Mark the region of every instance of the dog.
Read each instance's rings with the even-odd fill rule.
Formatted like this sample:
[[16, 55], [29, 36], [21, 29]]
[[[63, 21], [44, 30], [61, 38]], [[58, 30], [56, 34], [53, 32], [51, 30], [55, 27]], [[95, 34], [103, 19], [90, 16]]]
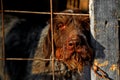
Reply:
[[[55, 67], [55, 71], [56, 71], [63, 70], [63, 71], [67, 69], [71, 71], [75, 71], [82, 72], [83, 69], [85, 65], [91, 65], [93, 57], [93, 52], [91, 47], [90, 46], [90, 31], [89, 18], [88, 16], [84, 16], [66, 15], [55, 15], [53, 19], [53, 39], [55, 58], [59, 61], [55, 61], [55, 66], [60, 67], [59, 68], [59, 70]], [[41, 35], [43, 37], [39, 42], [40, 46], [39, 44], [38, 46], [35, 53], [34, 59], [44, 58], [45, 59], [51, 59], [51, 54], [52, 50], [51, 45], [52, 45], [51, 36], [51, 28], [50, 24], [47, 26], [46, 26]], [[52, 72], [52, 66], [49, 64], [52, 64], [52, 62], [47, 62], [36, 60], [34, 60], [32, 64], [32, 70], [33, 74], [37, 74], [46, 73]], [[70, 10], [72, 11], [66, 10], [65, 13], [78, 13], [81, 11], [77, 10]]]
[[[29, 55], [28, 56], [27, 54], [28, 58], [33, 58], [33, 60], [29, 60], [26, 62], [24, 62], [28, 64], [25, 67], [25, 71], [26, 71], [24, 79], [21, 80], [53, 80], [52, 79], [52, 70], [54, 67], [54, 71], [55, 79], [58, 80], [77, 80], [82, 79], [80, 75], [76, 73], [78, 72], [82, 73], [86, 65], [92, 65], [93, 57], [93, 53], [92, 49], [90, 45], [90, 21], [88, 16], [73, 15], [69, 15], [62, 14], [58, 15], [54, 15], [53, 22], [53, 44], [52, 42], [51, 29], [50, 21], [49, 20], [47, 25], [48, 26], [46, 26], [40, 30], [39, 29], [41, 28], [36, 29], [39, 39], [36, 41], [38, 41], [34, 47], [34, 45], [28, 46], [27, 47]], [[64, 13], [80, 13], [80, 11], [78, 10], [65, 10]], [[53, 45], [54, 47], [54, 56], [55, 60], [54, 63], [50, 60], [53, 58], [52, 54], [52, 43]], [[12, 75], [13, 76], [11, 80], [20, 80], [19, 78], [14, 79], [14, 76]], [[8, 72], [10, 72], [10, 67], [9, 67], [8, 68]], [[34, 38], [32, 43], [29, 44], [34, 44]], [[30, 35], [34, 36], [31, 32]], [[9, 53], [10, 49], [7, 49], [8, 51]], [[9, 62], [7, 64], [9, 63], [9, 66], [11, 65]], [[54, 64], [54, 66], [51, 65]], [[21, 75], [20, 73], [19, 75]], [[38, 32], [39, 31], [41, 32]], [[7, 45], [6, 46], [7, 48]]]

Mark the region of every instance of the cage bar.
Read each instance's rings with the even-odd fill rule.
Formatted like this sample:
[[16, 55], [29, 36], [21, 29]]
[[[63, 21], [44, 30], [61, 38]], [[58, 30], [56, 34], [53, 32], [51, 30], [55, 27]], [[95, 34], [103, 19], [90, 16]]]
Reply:
[[1, 10], [2, 22], [2, 29], [1, 27], [2, 31], [2, 58], [3, 58], [1, 66], [3, 66], [2, 69], [3, 69], [2, 72], [3, 75], [2, 76], [1, 75], [2, 79], [6, 80], [5, 69], [4, 71], [5, 63], [5, 41], [4, 43], [5, 39], [5, 38], [4, 34], [5, 36], [4, 28], [4, 11], [3, 4], [3, 0], [1, 0]]
[[[33, 14], [52, 14], [49, 12], [40, 12], [30, 11], [26, 11], [14, 10], [4, 10], [4, 12], [9, 13], [20, 13]], [[83, 14], [79, 13], [81, 14], [75, 13], [67, 13], [57, 12], [53, 12], [54, 15], [58, 14], [59, 15], [76, 15], [85, 16], [89, 16], [89, 14]], [[1, 9], [0, 12], [2, 12]]]
[[53, 36], [54, 32], [53, 34], [53, 0], [50, 0], [50, 14], [51, 18], [50, 16], [51, 20], [50, 22], [51, 24], [50, 23], [51, 29], [51, 40], [52, 38], [51, 42], [52, 40], [52, 46], [51, 44], [52, 50], [52, 68], [53, 80], [55, 80], [54, 65], [54, 45], [53, 38], [54, 40]]

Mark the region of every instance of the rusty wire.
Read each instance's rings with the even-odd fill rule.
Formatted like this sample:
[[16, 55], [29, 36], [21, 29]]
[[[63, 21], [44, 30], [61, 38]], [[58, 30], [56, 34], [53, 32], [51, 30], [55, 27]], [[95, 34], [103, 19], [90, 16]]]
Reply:
[[50, 0], [50, 13], [51, 19], [50, 23], [52, 24], [50, 24], [51, 28], [51, 37], [52, 41], [51, 39], [52, 43], [52, 46], [51, 44], [52, 50], [52, 68], [53, 80], [55, 80], [55, 73], [54, 70], [55, 72], [54, 67], [54, 58], [55, 60], [54, 55], [54, 46], [53, 42], [54, 44], [53, 39], [54, 39], [53, 36], [54, 32], [53, 34], [53, 2], [54, 1]]
[[[3, 0], [1, 0], [1, 10], [2, 22], [2, 55], [3, 61], [2, 59], [3, 65], [3, 69], [5, 66], [5, 44], [4, 40], [5, 42], [5, 38], [4, 25], [4, 11], [3, 4]], [[3, 79], [6, 80], [7, 80], [4, 69], [3, 70]]]
[[5, 49], [4, 40], [5, 40], [4, 35], [5, 35], [4, 28], [4, 15], [3, 11], [4, 13], [3, 8], [3, 3], [2, 5], [3, 1], [1, 0], [1, 10], [2, 22], [2, 29], [1, 27], [2, 31], [2, 58], [5, 58], [5, 54], [3, 53], [5, 53]]
[[[52, 14], [49, 12], [41, 12], [31, 11], [27, 11], [15, 10], [4, 10], [4, 12], [9, 13], [20, 13], [33, 14]], [[81, 14], [75, 13], [69, 13], [57, 12], [53, 12], [53, 14], [57, 15], [55, 14], [64, 15], [78, 15], [85, 16], [89, 16], [89, 14], [83, 14], [79, 13]], [[2, 12], [1, 9], [0, 12]]]
[[[52, 61], [52, 59], [39, 58], [33, 58], [35, 59], [31, 58], [5, 58], [5, 60], [35, 60], [48, 61]], [[57, 61], [62, 61], [64, 59], [53, 59]], [[0, 58], [0, 60], [4, 60], [4, 58]]]

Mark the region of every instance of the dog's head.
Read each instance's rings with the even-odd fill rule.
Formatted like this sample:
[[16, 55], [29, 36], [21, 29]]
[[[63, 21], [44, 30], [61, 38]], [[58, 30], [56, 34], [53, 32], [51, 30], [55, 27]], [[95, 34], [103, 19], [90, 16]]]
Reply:
[[[82, 70], [83, 66], [88, 63], [92, 61], [92, 50], [89, 45], [90, 31], [89, 18], [88, 16], [72, 15], [56, 15], [53, 20], [53, 34], [55, 51], [55, 55], [57, 59], [61, 59], [63, 60], [62, 62], [66, 64], [68, 67], [68, 68], [72, 70], [73, 69], [77, 69]], [[65, 12], [67, 12], [66, 10]], [[69, 11], [68, 12], [69, 14]], [[74, 11], [73, 12], [74, 14]]]

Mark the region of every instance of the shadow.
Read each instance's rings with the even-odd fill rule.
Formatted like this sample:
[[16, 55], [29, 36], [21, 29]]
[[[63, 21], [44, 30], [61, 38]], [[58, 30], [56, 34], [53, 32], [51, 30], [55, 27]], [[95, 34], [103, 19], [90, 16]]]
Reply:
[[[17, 0], [19, 1], [14, 0], [8, 1], [9, 0], [5, 0], [3, 1], [4, 5], [4, 9], [7, 10], [15, 10], [30, 11], [39, 11], [46, 12], [50, 12], [50, 0], [34, 0], [36, 1], [32, 0], [31, 1], [27, 0]], [[53, 10], [56, 11], [61, 11], [65, 9], [66, 7], [67, 0], [53, 0]]]
[[91, 33], [90, 32], [91, 37], [90, 41], [91, 39], [91, 43], [90, 44], [93, 50], [93, 51], [94, 55], [93, 53], [95, 59], [104, 59], [105, 57], [104, 51], [105, 49], [99, 42], [95, 40]]
[[[106, 56], [104, 52], [105, 48], [97, 41], [95, 40], [90, 31], [88, 37], [87, 35], [88, 40], [88, 44], [89, 44], [93, 51], [93, 58], [91, 64], [93, 64], [94, 60], [97, 59], [104, 59]], [[89, 65], [90, 66], [86, 66], [83, 72], [84, 72], [83, 75], [84, 79], [87, 80], [91, 80], [91, 75], [94, 75], [92, 74], [91, 73], [91, 66]], [[112, 80], [111, 78], [110, 80]]]

